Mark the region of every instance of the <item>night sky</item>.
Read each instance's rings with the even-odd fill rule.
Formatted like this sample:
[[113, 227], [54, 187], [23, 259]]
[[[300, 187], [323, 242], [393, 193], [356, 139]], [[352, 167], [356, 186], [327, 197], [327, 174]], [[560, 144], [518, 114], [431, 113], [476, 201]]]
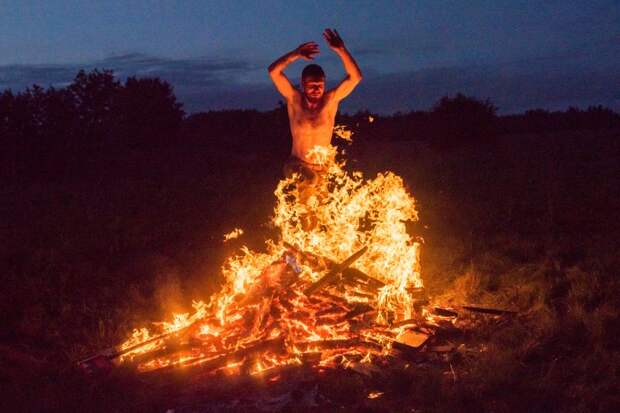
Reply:
[[[0, 0], [0, 88], [18, 91], [32, 84], [63, 86], [70, 82], [80, 68], [113, 69], [118, 76], [158, 76], [174, 85], [176, 95], [188, 112], [228, 108], [273, 109], [280, 98], [268, 77], [266, 68], [273, 60], [306, 41], [318, 41], [322, 51], [315, 61], [325, 68], [330, 86], [345, 76], [339, 60], [320, 36], [324, 28], [336, 27], [365, 75], [362, 83], [340, 106], [346, 113], [366, 108], [380, 114], [428, 108], [442, 96], [459, 92], [492, 100], [503, 114], [534, 108], [566, 109], [569, 105], [583, 107], [597, 103], [620, 111], [620, 1], [502, 1], [498, 0], [444, 1], [221, 1], [38, 1]], [[296, 83], [306, 61], [301, 60], [288, 67], [286, 74]]]

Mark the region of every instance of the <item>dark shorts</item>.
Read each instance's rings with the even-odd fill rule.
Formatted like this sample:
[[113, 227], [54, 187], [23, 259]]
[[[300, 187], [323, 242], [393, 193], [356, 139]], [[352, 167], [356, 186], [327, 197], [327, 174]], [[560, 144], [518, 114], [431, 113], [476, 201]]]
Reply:
[[315, 185], [319, 183], [327, 173], [327, 168], [323, 166], [306, 162], [294, 156], [290, 156], [284, 164], [283, 171], [286, 178], [290, 178], [295, 174], [299, 174], [300, 178], [299, 179], [302, 184]]

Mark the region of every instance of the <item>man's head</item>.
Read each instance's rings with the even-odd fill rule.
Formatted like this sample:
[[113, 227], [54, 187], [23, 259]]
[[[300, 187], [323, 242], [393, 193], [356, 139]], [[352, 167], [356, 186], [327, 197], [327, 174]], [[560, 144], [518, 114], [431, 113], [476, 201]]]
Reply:
[[325, 75], [323, 69], [318, 64], [309, 64], [303, 69], [301, 78], [302, 90], [306, 98], [309, 102], [318, 101], [322, 97], [325, 89]]

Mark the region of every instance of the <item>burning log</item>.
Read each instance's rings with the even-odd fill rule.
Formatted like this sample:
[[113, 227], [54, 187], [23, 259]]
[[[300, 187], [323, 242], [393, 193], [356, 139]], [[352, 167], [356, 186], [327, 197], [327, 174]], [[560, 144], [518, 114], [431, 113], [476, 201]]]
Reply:
[[463, 335], [463, 330], [454, 326], [452, 323], [446, 320], [439, 320], [438, 324], [435, 326], [428, 324], [424, 325], [429, 328], [433, 331], [435, 336], [441, 338], [446, 339], [450, 339], [458, 337]]
[[346, 294], [350, 297], [354, 297], [360, 300], [367, 302], [376, 301], [377, 297], [376, 293], [371, 293], [363, 291], [360, 291], [359, 286], [354, 286], [357, 288], [347, 288], [346, 290]]
[[347, 348], [363, 348], [380, 351], [383, 347], [381, 345], [355, 337], [357, 338], [345, 339], [338, 339], [315, 341], [299, 342], [295, 343], [295, 347], [304, 353], [308, 351], [316, 352], [318, 350], [349, 349]]
[[486, 314], [497, 315], [514, 315], [518, 313], [516, 311], [485, 308], [473, 306], [462, 306], [463, 309], [474, 312]]
[[351, 265], [360, 257], [367, 251], [368, 247], [366, 245], [341, 263], [337, 265], [326, 275], [307, 288], [304, 292], [305, 295], [310, 296], [315, 292], [336, 281], [340, 275], [340, 273]]
[[347, 268], [342, 271], [344, 280], [350, 282], [357, 283], [362, 282], [368, 285], [372, 289], [376, 290], [385, 286], [385, 283], [374, 278], [368, 275], [362, 271], [354, 268]]
[[443, 317], [451, 317], [455, 318], [458, 317], [458, 313], [452, 310], [439, 307], [434, 307], [432, 312], [436, 315]]
[[425, 321], [424, 319], [420, 317], [421, 318], [413, 318], [400, 321], [392, 324], [391, 327], [394, 328], [398, 328], [410, 326], [415, 326], [416, 330], [418, 330], [422, 332], [426, 332], [430, 331], [430, 330], [419, 327], [426, 322]]
[[420, 348], [429, 339], [429, 335], [424, 333], [410, 330], [408, 330], [402, 334], [397, 337], [395, 341], [400, 344], [406, 345], [410, 347], [416, 348]]
[[347, 311], [347, 309], [341, 306], [335, 305], [335, 304], [323, 309], [316, 312], [314, 316], [319, 317], [326, 315], [345, 312]]
[[[275, 339], [261, 340], [239, 350], [227, 354], [214, 356], [211, 354], [197, 357], [178, 364], [182, 366], [199, 366], [204, 371], [210, 371], [218, 369], [234, 363], [238, 363], [251, 356], [261, 353], [269, 351], [276, 353], [282, 353], [284, 350], [284, 341], [281, 337]], [[172, 365], [164, 367], [170, 369], [176, 367], [176, 365]]]
[[348, 307], [349, 303], [346, 299], [340, 296], [337, 296], [324, 291], [321, 291], [320, 293], [314, 296], [308, 297], [308, 301], [319, 304], [323, 304], [327, 302], [339, 304], [343, 306]]
[[341, 323], [345, 321], [342, 317], [330, 317], [326, 316], [324, 317], [320, 317], [316, 319], [315, 325], [320, 326], [336, 325]]
[[303, 352], [311, 351], [324, 350], [338, 348], [347, 348], [356, 346], [360, 343], [360, 339], [356, 338], [351, 339], [338, 339], [315, 341], [311, 341], [299, 342], [295, 343], [295, 347], [299, 350]]
[[413, 299], [427, 299], [426, 292], [424, 288], [407, 288], [407, 290]]
[[[194, 342], [186, 342], [182, 343], [177, 341], [173, 341], [171, 342], [165, 343], [162, 347], [157, 350], [152, 351], [148, 353], [137, 354], [131, 358], [130, 363], [136, 366], [149, 361], [150, 359], [154, 359], [161, 358], [174, 355], [176, 353], [186, 352], [190, 352], [194, 349], [200, 348], [201, 346]], [[218, 355], [216, 353], [212, 355]]]
[[288, 311], [292, 311], [294, 309], [294, 305], [291, 302], [291, 301], [283, 297], [279, 297], [278, 299], [278, 303], [286, 310]]
[[358, 316], [375, 310], [372, 306], [364, 304], [358, 304], [350, 311], [343, 317], [342, 321], [348, 320], [354, 318]]
[[108, 349], [94, 355], [78, 361], [77, 364], [80, 368], [88, 374], [92, 374], [98, 371], [103, 371], [111, 369], [114, 365], [113, 362], [113, 358], [115, 358], [110, 356], [115, 352], [115, 349]]
[[101, 364], [103, 359], [111, 361], [129, 353], [139, 350], [146, 346], [166, 339], [176, 334], [182, 334], [191, 328], [193, 324], [179, 330], [167, 333], [161, 334], [131, 346], [121, 349], [117, 347], [111, 347], [91, 356], [77, 361], [78, 366], [88, 371], [90, 370], [93, 363], [97, 363]]
[[428, 351], [439, 353], [447, 353], [451, 352], [455, 350], [455, 346], [452, 344], [442, 344], [444, 345], [439, 345], [433, 346], [428, 348]]
[[[323, 270], [330, 267], [334, 270], [341, 264], [339, 264], [325, 257], [321, 257], [314, 254], [303, 251], [297, 247], [287, 242], [283, 242], [284, 246], [303, 258], [306, 263], [317, 270]], [[355, 268], [346, 267], [341, 270], [344, 281], [353, 284], [361, 282], [366, 284], [375, 290], [385, 286], [385, 283], [372, 277], [360, 270]], [[360, 253], [360, 256], [367, 250], [363, 247], [364, 252], [358, 251], [356, 254]], [[357, 257], [353, 260], [355, 260], [360, 257]]]

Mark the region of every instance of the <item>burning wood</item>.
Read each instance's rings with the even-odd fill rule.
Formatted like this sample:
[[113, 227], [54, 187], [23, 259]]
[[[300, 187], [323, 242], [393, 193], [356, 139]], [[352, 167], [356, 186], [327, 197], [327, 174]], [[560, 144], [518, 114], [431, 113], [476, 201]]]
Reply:
[[341, 263], [337, 265], [326, 275], [306, 289], [303, 293], [308, 296], [330, 284], [334, 283], [338, 278], [343, 270], [347, 268], [352, 264], [365, 253], [369, 249], [366, 247], [364, 247], [358, 251], [354, 254]]
[[435, 307], [434, 309], [433, 307], [433, 314], [443, 317], [454, 317], [452, 318], [458, 317], [458, 313], [452, 310], [439, 307]]
[[[438, 328], [431, 313], [424, 310], [425, 297], [420, 276], [419, 245], [406, 231], [405, 222], [418, 219], [414, 201], [405, 189], [402, 180], [392, 173], [380, 174], [373, 180], [363, 180], [361, 173], [347, 174], [339, 163], [327, 164], [328, 177], [319, 184], [316, 198], [302, 201], [293, 177], [282, 181], [276, 190], [277, 202], [273, 221], [281, 233], [281, 242], [268, 241], [268, 253], [257, 253], [243, 247], [241, 255], [229, 259], [223, 269], [226, 282], [222, 291], [211, 298], [208, 304], [194, 302], [195, 314], [176, 315], [173, 323], [163, 323], [163, 331], [155, 335], [145, 329], [135, 330], [133, 337], [108, 354], [107, 358], [134, 365], [140, 373], [184, 366], [195, 366], [206, 372], [219, 370], [242, 371], [252, 374], [289, 365], [311, 364], [325, 367], [363, 363], [390, 356], [392, 346], [415, 349], [422, 348], [433, 335], [432, 328]], [[306, 216], [310, 203], [318, 224], [304, 229], [301, 217]], [[425, 323], [432, 326], [423, 331]]]
[[405, 331], [402, 335], [398, 336], [396, 340], [398, 343], [406, 345], [411, 347], [418, 348], [422, 346], [429, 338], [429, 335], [424, 333], [413, 331]]
[[353, 268], [347, 268], [342, 271], [344, 281], [353, 284], [357, 284], [362, 283], [375, 290], [376, 290], [385, 286], [385, 283], [373, 278], [361, 271], [357, 269]]
[[484, 308], [480, 307], [472, 306], [462, 306], [463, 309], [474, 312], [493, 315], [514, 315], [518, 313], [515, 311], [499, 309]]
[[358, 316], [375, 310], [372, 306], [365, 304], [358, 304], [344, 316], [344, 320], [348, 320], [354, 318]]

